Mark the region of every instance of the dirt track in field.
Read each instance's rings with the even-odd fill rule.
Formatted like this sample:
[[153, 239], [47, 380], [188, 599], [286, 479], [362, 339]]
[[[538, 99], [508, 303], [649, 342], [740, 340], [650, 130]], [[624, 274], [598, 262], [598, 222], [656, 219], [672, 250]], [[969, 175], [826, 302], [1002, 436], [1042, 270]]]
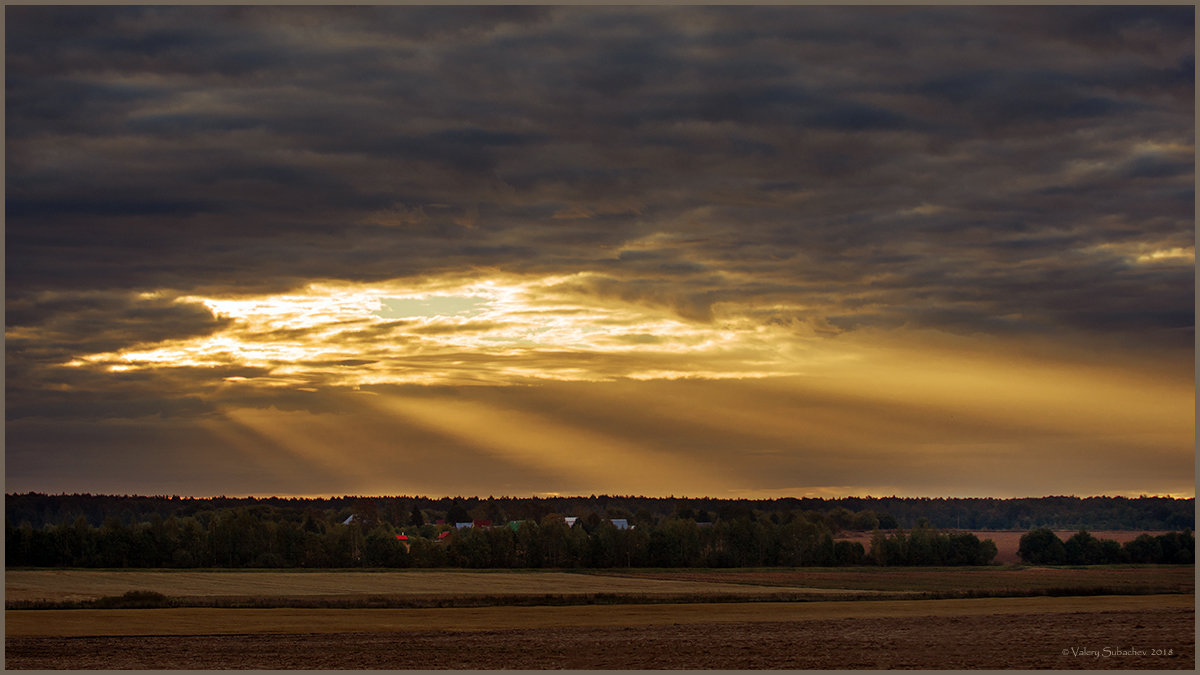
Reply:
[[[1195, 665], [1193, 608], [1168, 608], [1133, 611], [1073, 612], [1037, 614], [818, 619], [800, 621], [705, 623], [623, 627], [603, 626], [433, 632], [75, 638], [6, 638], [6, 667], [12, 669], [702, 669], [928, 669], [932, 668], [1101, 669], [1192, 669]], [[1153, 649], [1170, 650], [1171, 655], [1153, 653]], [[1071, 654], [1071, 648], [1096, 654]]]

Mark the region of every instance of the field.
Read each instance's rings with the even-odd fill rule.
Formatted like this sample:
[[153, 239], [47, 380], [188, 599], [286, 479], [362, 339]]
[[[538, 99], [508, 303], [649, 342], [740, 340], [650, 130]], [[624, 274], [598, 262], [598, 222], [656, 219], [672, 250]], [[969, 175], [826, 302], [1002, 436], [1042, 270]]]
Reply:
[[678, 580], [604, 576], [559, 572], [496, 572], [424, 570], [397, 572], [320, 571], [304, 572], [255, 571], [93, 571], [89, 570], [33, 571], [18, 570], [6, 573], [6, 601], [91, 599], [136, 590], [191, 597], [270, 596], [276, 597], [331, 596], [487, 597], [500, 599], [536, 595], [583, 596], [599, 593], [658, 596], [701, 595], [763, 595], [775, 590], [791, 592], [794, 588], [745, 585], [718, 581], [702, 582], [684, 578]]
[[250, 571], [14, 570], [6, 573], [5, 594], [8, 607], [69, 605], [137, 590], [158, 593], [175, 598], [178, 606], [319, 606], [323, 603], [362, 607], [387, 605], [399, 607], [536, 604], [575, 604], [603, 602], [732, 601], [742, 599], [815, 599], [847, 596], [853, 598], [922, 594], [942, 597], [990, 595], [1194, 593], [1195, 580], [1191, 567], [1147, 566], [1074, 568], [970, 567], [888, 569], [871, 567], [702, 570], [683, 569], [581, 572], [427, 570], [391, 571]]
[[695, 583], [752, 584], [779, 590], [788, 588], [833, 591], [871, 591], [879, 593], [915, 593], [977, 595], [1072, 594], [1097, 593], [1194, 593], [1195, 579], [1193, 568], [1180, 566], [1025, 567], [954, 567], [904, 568], [901, 574], [894, 568], [860, 567], [836, 568], [807, 568], [776, 570], [672, 570], [613, 572], [613, 576], [680, 581], [688, 580]]
[[[684, 669], [791, 668], [918, 668], [1191, 669], [1194, 664], [1194, 567], [920, 569], [636, 570], [618, 573], [430, 571], [377, 572], [7, 571], [7, 602], [73, 601], [143, 590], [191, 600], [191, 605], [157, 609], [6, 609], [6, 667], [18, 669], [142, 668], [469, 669], [555, 668]], [[303, 599], [361, 599], [370, 597], [458, 599], [465, 605], [371, 609], [368, 605], [332, 609], [306, 604]], [[207, 600], [235, 597], [276, 600], [274, 609], [201, 606]], [[801, 593], [807, 601], [777, 601], [788, 593]], [[940, 597], [950, 591], [964, 596], [974, 592], [997, 597]]]

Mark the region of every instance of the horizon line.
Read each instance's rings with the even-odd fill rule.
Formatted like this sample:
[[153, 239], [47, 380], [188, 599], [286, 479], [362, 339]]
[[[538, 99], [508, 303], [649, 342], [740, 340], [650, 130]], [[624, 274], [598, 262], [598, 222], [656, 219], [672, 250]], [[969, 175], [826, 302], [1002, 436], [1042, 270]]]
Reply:
[[993, 496], [866, 495], [825, 496], [809, 495], [762, 497], [743, 497], [681, 496], [677, 495], [655, 496], [624, 494], [609, 494], [573, 495], [553, 493], [534, 493], [527, 495], [446, 495], [436, 496], [417, 494], [372, 495], [368, 494], [276, 494], [266, 495], [244, 494], [199, 495], [167, 494], [61, 492], [55, 493], [34, 491], [14, 492], [5, 491], [4, 498], [28, 495], [40, 495], [48, 497], [65, 497], [74, 496], [205, 500], [224, 499], [284, 499], [315, 500], [354, 499], [425, 499], [429, 500], [456, 499], [496, 500], [505, 499], [579, 499], [588, 500], [602, 497], [624, 499], [735, 501], [765, 501], [772, 502], [787, 499], [833, 501], [858, 499], [865, 500], [893, 499], [996, 500], [1048, 499], [1057, 498], [1084, 499], [1152, 499], [1195, 500], [1195, 495], [1180, 495], [1172, 493], [1156, 494], [1140, 493], [1135, 496], [1130, 494], [1103, 494], [1087, 495], [1063, 494], [1014, 496], [1006, 497]]

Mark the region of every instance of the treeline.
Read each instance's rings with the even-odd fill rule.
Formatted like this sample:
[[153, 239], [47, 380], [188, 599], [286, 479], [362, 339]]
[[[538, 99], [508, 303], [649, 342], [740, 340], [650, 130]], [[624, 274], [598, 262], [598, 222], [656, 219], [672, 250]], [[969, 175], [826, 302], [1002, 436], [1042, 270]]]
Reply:
[[703, 522], [677, 515], [623, 529], [594, 513], [569, 525], [560, 514], [548, 514], [539, 521], [524, 520], [458, 529], [446, 524], [416, 523], [423, 516], [417, 508], [410, 515], [410, 524], [397, 526], [387, 520], [357, 515], [342, 522], [311, 512], [299, 514], [266, 506], [251, 506], [163, 519], [127, 525], [112, 517], [96, 528], [80, 517], [73, 522], [34, 528], [28, 523], [5, 525], [7, 565], [19, 567], [146, 567], [313, 568], [380, 567], [544, 568], [818, 566], [870, 564], [893, 565], [980, 565], [990, 563], [997, 551], [993, 543], [970, 534], [944, 534], [924, 524], [908, 533], [878, 531], [871, 555], [860, 542], [836, 541], [828, 520], [822, 513], [787, 512], [764, 518], [745, 516]]
[[1123, 544], [1111, 539], [1100, 539], [1085, 530], [1081, 530], [1064, 542], [1049, 528], [1036, 528], [1020, 538], [1018, 554], [1024, 562], [1032, 564], [1063, 565], [1121, 564], [1126, 563], [1151, 564], [1194, 564], [1195, 552], [1195, 543], [1192, 531], [1170, 532], [1159, 535], [1143, 534]]
[[395, 525], [407, 524], [413, 508], [423, 513], [426, 520], [448, 519], [452, 509], [461, 508], [469, 519], [538, 521], [552, 513], [583, 517], [593, 513], [605, 517], [628, 518], [646, 526], [674, 516], [706, 523], [741, 517], [767, 519], [795, 512], [822, 514], [832, 529], [912, 529], [923, 519], [936, 528], [970, 530], [1030, 530], [1042, 527], [1064, 529], [1182, 530], [1195, 528], [1194, 500], [1159, 497], [1049, 497], [1020, 499], [859, 497], [837, 499], [785, 498], [766, 500], [617, 496], [563, 497], [454, 497], [436, 498], [403, 496], [366, 499], [349, 496], [333, 498], [195, 498], [164, 496], [58, 495], [29, 493], [6, 495], [6, 519], [16, 525], [27, 522], [36, 530], [48, 525], [70, 524], [80, 517], [96, 528], [112, 517], [127, 525], [152, 521], [154, 516], [180, 518], [236, 508], [264, 506], [295, 514], [315, 513], [326, 519], [344, 519], [369, 502], [381, 518]]
[[987, 565], [991, 563], [998, 553], [995, 543], [989, 539], [981, 540], [973, 533], [941, 533], [923, 520], [910, 532], [898, 531], [887, 534], [877, 529], [872, 537], [870, 554], [866, 562], [887, 566], [927, 566]]

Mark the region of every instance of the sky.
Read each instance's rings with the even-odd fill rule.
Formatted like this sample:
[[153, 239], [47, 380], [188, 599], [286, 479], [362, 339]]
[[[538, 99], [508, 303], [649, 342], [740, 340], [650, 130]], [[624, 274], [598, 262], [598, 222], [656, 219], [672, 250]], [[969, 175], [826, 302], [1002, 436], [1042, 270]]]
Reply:
[[1165, 7], [298, 7], [5, 7], [5, 491], [210, 495], [615, 495], [739, 497], [1149, 495], [1194, 496], [1194, 7]]

